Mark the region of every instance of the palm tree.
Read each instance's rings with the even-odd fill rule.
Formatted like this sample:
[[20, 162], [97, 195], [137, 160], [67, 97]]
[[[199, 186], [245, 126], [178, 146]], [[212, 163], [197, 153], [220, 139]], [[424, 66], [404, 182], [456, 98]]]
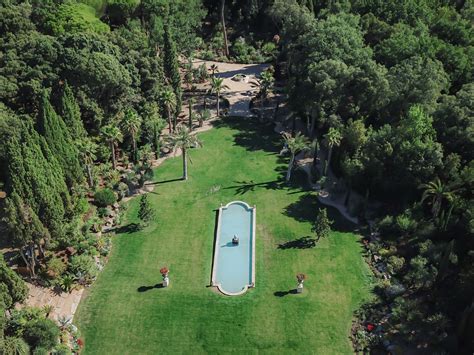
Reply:
[[255, 81], [251, 82], [251, 86], [254, 88], [258, 88], [259, 90], [258, 96], [260, 97], [260, 116], [263, 117], [263, 105], [273, 87], [274, 81], [275, 80], [272, 74], [269, 70], [265, 70], [260, 74], [259, 78]]
[[176, 131], [168, 136], [167, 140], [169, 146], [173, 149], [180, 148], [182, 152], [183, 164], [183, 180], [188, 180], [187, 165], [187, 158], [188, 160], [187, 152], [191, 147], [201, 146], [201, 142], [199, 140], [196, 135], [191, 134], [189, 128], [184, 125], [178, 125]]
[[209, 69], [211, 72], [212, 77], [216, 76], [215, 75], [215, 73], [219, 72], [218, 66], [216, 64], [212, 64], [209, 68]]
[[174, 127], [173, 126], [172, 120], [173, 116], [173, 112], [176, 108], [176, 97], [172, 89], [168, 88], [166, 88], [161, 94], [161, 102], [165, 109], [169, 127], [169, 132], [171, 133], [172, 132]]
[[122, 142], [123, 138], [123, 136], [119, 128], [112, 124], [110, 124], [105, 126], [101, 128], [101, 133], [104, 137], [106, 141], [110, 146], [112, 158], [112, 163], [113, 169], [116, 169], [116, 163], [115, 144], [118, 142]]
[[132, 159], [135, 164], [138, 160], [137, 153], [137, 137], [141, 126], [142, 120], [140, 116], [132, 109], [128, 109], [123, 116], [121, 123], [122, 130], [131, 138], [132, 142], [132, 152], [133, 150]]
[[288, 132], [284, 132], [283, 137], [288, 150], [290, 151], [291, 156], [286, 176], [286, 181], [289, 182], [291, 177], [291, 173], [293, 169], [296, 155], [300, 152], [309, 149], [309, 142], [307, 138], [298, 132], [294, 137]]
[[339, 146], [341, 142], [342, 138], [340, 131], [332, 127], [331, 127], [326, 135], [326, 139], [329, 151], [328, 154], [328, 159], [326, 165], [324, 169], [324, 176], [325, 174], [326, 176], [328, 167], [329, 167], [332, 155], [333, 147], [335, 146]]
[[229, 57], [229, 49], [227, 35], [225, 21], [225, 0], [221, 0], [221, 23], [223, 32], [224, 42], [224, 53], [227, 58]]
[[78, 142], [79, 154], [80, 158], [86, 169], [88, 178], [88, 183], [90, 188], [94, 188], [94, 183], [92, 173], [92, 167], [96, 158], [97, 144], [93, 142], [90, 138], [86, 138], [79, 141]]
[[420, 185], [420, 188], [424, 189], [421, 201], [422, 203], [429, 198], [432, 208], [432, 213], [435, 218], [439, 215], [442, 205], [443, 201], [447, 201], [449, 203], [453, 202], [455, 197], [454, 190], [448, 185], [443, 184], [438, 176], [436, 179], [430, 182]]
[[217, 115], [219, 118], [220, 114], [220, 95], [222, 91], [229, 88], [228, 86], [223, 84], [224, 79], [222, 78], [212, 77], [211, 80], [211, 93], [215, 93], [217, 100]]

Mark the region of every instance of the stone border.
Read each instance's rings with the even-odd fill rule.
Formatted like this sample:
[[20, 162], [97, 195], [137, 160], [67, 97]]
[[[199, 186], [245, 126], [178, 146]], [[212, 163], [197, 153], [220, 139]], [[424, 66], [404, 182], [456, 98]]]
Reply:
[[[213, 262], [213, 267], [211, 279], [211, 285], [217, 288], [222, 294], [230, 296], [235, 296], [243, 294], [250, 288], [255, 287], [255, 263], [255, 256], [256, 242], [255, 244], [256, 236], [256, 206], [252, 207], [245, 202], [241, 201], [232, 201], [224, 206], [221, 204], [218, 211], [218, 223], [216, 231], [215, 242], [215, 248]], [[251, 238], [252, 246], [252, 255], [251, 253], [252, 261], [252, 279], [250, 284], [245, 286], [241, 291], [234, 293], [226, 291], [222, 288], [220, 283], [215, 283], [216, 270], [217, 266], [218, 254], [219, 249], [218, 249], [220, 238], [221, 222], [222, 210], [227, 208], [233, 204], [240, 204], [244, 205], [246, 209], [252, 211], [252, 234]]]

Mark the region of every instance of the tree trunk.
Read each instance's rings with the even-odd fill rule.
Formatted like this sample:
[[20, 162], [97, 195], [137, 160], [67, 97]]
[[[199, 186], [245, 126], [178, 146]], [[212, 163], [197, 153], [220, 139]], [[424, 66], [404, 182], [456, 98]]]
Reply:
[[183, 167], [183, 180], [187, 180], [188, 179], [187, 156], [186, 157], [187, 152], [186, 149], [182, 148]]
[[115, 148], [114, 143], [115, 142], [111, 141], [110, 144], [112, 156], [112, 162], [113, 168], [115, 171], [116, 167], [116, 163]]
[[138, 160], [137, 147], [136, 139], [133, 136], [132, 138], [132, 143], [133, 155], [133, 159], [134, 163], [137, 163]]
[[313, 138], [314, 134], [314, 130], [316, 121], [316, 113], [315, 115], [314, 110], [312, 110], [311, 113], [311, 123], [310, 127], [309, 132], [310, 137]]
[[20, 248], [20, 254], [28, 269], [30, 273], [30, 277], [33, 278], [35, 278], [36, 277], [34, 268], [33, 268], [31, 264], [26, 257], [23, 251], [23, 248]]
[[160, 154], [159, 149], [159, 134], [155, 124], [153, 135], [153, 142], [155, 153], [156, 159], [158, 159]]
[[229, 51], [227, 35], [226, 31], [225, 18], [225, 0], [221, 0], [221, 21], [223, 33], [224, 41], [224, 53], [227, 58], [229, 57]]
[[286, 182], [289, 182], [291, 177], [291, 173], [293, 168], [295, 157], [295, 155], [296, 154], [292, 153], [288, 167], [288, 168], [286, 176]]
[[220, 115], [220, 95], [221, 94], [217, 93], [217, 117], [221, 116]]
[[88, 177], [88, 181], [90, 188], [93, 188], [94, 186], [93, 178], [90, 164], [86, 164], [87, 175]]
[[276, 106], [274, 111], [273, 120], [275, 121], [277, 119], [278, 109], [279, 111], [280, 99], [278, 95], [276, 101]]
[[193, 122], [192, 124], [193, 119], [192, 114], [192, 100], [189, 100], [189, 116], [188, 120], [189, 130], [192, 131], [193, 127]]
[[167, 114], [169, 129], [169, 133], [172, 133], [173, 131], [172, 127], [172, 123], [171, 112], [169, 107], [167, 107], [166, 110], [167, 110]]
[[350, 200], [350, 198], [352, 191], [352, 187], [350, 183], [348, 183], [348, 187], [347, 185], [348, 190], [346, 194], [344, 202], [344, 206], [346, 206], [347, 207]]
[[332, 151], [333, 147], [331, 146], [330, 145], [329, 150], [328, 157], [324, 171], [324, 175], [327, 175], [327, 173], [330, 163], [332, 155]]

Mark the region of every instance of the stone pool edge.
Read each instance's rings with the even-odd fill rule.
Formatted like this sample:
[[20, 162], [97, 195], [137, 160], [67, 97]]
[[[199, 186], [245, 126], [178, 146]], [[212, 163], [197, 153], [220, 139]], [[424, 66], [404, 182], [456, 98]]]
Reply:
[[[256, 206], [251, 207], [250, 205], [245, 202], [236, 200], [228, 203], [225, 206], [221, 204], [218, 210], [217, 228], [215, 238], [215, 247], [213, 259], [213, 266], [211, 278], [211, 285], [219, 290], [222, 294], [230, 296], [236, 296], [244, 294], [250, 288], [255, 288], [255, 251], [256, 245], [255, 241], [256, 237]], [[227, 208], [233, 203], [239, 204], [243, 204], [247, 210], [252, 210], [252, 234], [251, 238], [252, 244], [252, 279], [251, 284], [245, 286], [241, 291], [234, 293], [226, 291], [221, 288], [221, 284], [215, 282], [215, 278], [219, 249], [218, 247], [220, 239], [221, 219], [222, 214], [222, 210]]]

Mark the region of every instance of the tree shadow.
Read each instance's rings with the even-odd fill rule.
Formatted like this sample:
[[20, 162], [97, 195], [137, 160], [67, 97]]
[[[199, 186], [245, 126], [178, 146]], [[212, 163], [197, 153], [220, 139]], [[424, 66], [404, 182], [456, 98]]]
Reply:
[[169, 183], [179, 181], [183, 181], [183, 178], [173, 178], [175, 179], [170, 179], [162, 181], [152, 182], [146, 184], [147, 186], [152, 185], [157, 185]]
[[297, 290], [295, 289], [290, 289], [292, 290], [284, 291], [278, 291], [274, 292], [274, 296], [279, 297], [283, 297], [287, 295], [293, 294], [297, 294]]
[[358, 226], [344, 218], [336, 208], [324, 205], [318, 201], [316, 194], [311, 192], [303, 195], [295, 202], [289, 205], [285, 208], [284, 213], [286, 216], [291, 217], [300, 222], [307, 222], [314, 223], [317, 215], [318, 208], [326, 208], [329, 220], [335, 221], [331, 229], [342, 232], [353, 232]]
[[294, 240], [288, 241], [284, 243], [278, 245], [278, 249], [308, 249], [312, 248], [316, 246], [318, 240], [314, 238], [308, 237], [310, 236], [306, 236]]
[[153, 289], [158, 289], [163, 288], [163, 287], [162, 283], [157, 283], [157, 284], [150, 286], [141, 286], [137, 288], [137, 291], [141, 293], [146, 292]]
[[130, 223], [130, 224], [116, 228], [115, 231], [118, 234], [128, 234], [136, 232], [140, 230], [140, 225], [136, 223]]
[[283, 145], [281, 137], [273, 131], [273, 124], [268, 122], [266, 123], [260, 123], [257, 118], [253, 117], [229, 116], [215, 124], [216, 128], [226, 127], [239, 131], [234, 134], [234, 143], [245, 148], [250, 151], [263, 150], [274, 154], [278, 154]]
[[253, 192], [257, 188], [263, 188], [269, 190], [275, 190], [284, 187], [284, 183], [282, 179], [278, 179], [276, 180], [270, 181], [257, 183], [252, 180], [246, 181], [234, 181], [235, 185], [226, 187], [223, 189], [235, 189], [235, 194], [242, 195], [248, 192]]

